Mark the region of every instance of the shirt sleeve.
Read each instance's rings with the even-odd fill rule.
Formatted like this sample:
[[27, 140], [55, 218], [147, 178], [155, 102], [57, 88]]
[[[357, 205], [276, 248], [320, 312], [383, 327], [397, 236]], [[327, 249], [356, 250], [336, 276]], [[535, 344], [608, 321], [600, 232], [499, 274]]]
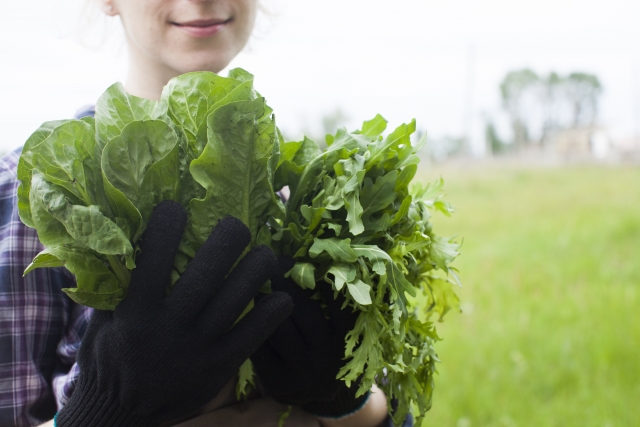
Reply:
[[76, 360], [82, 337], [83, 337], [89, 322], [93, 309], [79, 305], [75, 305], [72, 312], [72, 318], [70, 319], [69, 326], [57, 347], [56, 353], [58, 358], [60, 368], [54, 374], [52, 383], [53, 393], [55, 397], [57, 409], [60, 410], [69, 400], [74, 390], [80, 372]]
[[[26, 427], [37, 426], [53, 418], [57, 408], [53, 385], [54, 378], [65, 377], [69, 380], [73, 377], [75, 359], [73, 347], [78, 345], [87, 323], [88, 314], [65, 294], [61, 289], [75, 286], [75, 278], [64, 268], [41, 268], [24, 275], [25, 269], [43, 248], [35, 230], [27, 227], [20, 220], [17, 207], [17, 196], [18, 182], [16, 176], [19, 154], [18, 150], [0, 158], [0, 427]], [[62, 385], [66, 381], [56, 380], [57, 385]]]

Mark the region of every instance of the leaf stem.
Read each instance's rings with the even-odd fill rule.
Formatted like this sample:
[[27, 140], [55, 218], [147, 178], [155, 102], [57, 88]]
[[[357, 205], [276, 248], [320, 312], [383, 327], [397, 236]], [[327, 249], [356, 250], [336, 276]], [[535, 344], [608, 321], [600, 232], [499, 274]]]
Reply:
[[126, 267], [126, 266], [119, 262], [118, 258], [113, 255], [108, 255], [107, 258], [109, 262], [110, 266], [112, 270], [119, 280], [123, 288], [127, 289], [130, 279], [130, 271]]

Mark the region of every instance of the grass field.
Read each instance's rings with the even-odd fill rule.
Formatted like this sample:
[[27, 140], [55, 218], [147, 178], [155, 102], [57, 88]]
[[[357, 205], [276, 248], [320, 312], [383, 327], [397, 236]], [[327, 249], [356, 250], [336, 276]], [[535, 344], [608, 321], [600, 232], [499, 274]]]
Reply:
[[432, 409], [423, 426], [474, 427], [478, 426], [593, 427], [640, 426], [640, 168], [575, 167], [563, 169], [434, 169], [422, 171], [425, 179], [445, 178], [447, 198], [458, 210], [452, 219], [435, 215], [435, 229], [442, 235], [457, 234], [464, 238], [463, 253], [454, 264], [460, 269], [464, 288], [460, 290], [463, 314], [450, 313], [438, 330], [444, 340], [437, 345], [441, 360]]

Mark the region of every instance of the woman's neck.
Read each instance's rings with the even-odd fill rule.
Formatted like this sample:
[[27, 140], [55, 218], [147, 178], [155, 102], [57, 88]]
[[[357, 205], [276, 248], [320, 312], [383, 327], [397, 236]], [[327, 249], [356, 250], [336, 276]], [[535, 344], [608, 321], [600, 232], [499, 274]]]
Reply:
[[163, 89], [170, 79], [180, 74], [178, 71], [154, 61], [142, 52], [134, 52], [130, 42], [129, 47], [129, 68], [125, 88], [128, 93], [135, 96], [152, 100], [159, 100]]

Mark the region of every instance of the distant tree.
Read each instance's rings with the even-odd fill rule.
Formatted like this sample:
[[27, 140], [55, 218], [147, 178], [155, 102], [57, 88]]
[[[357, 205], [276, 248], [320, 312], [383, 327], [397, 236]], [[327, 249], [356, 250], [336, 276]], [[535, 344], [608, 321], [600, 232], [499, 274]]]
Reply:
[[428, 149], [431, 160], [437, 162], [441, 162], [451, 157], [462, 154], [465, 140], [464, 137], [457, 137], [446, 136], [441, 138], [428, 140]]
[[499, 154], [505, 152], [509, 147], [507, 143], [501, 139], [499, 135], [493, 122], [486, 122], [485, 131], [485, 138], [487, 142], [487, 145], [493, 155]]
[[576, 72], [569, 75], [565, 82], [567, 96], [572, 106], [573, 118], [572, 126], [575, 128], [580, 127], [590, 126], [594, 124], [597, 118], [599, 107], [599, 102], [603, 88], [597, 76], [586, 73]]
[[544, 81], [544, 88], [542, 100], [543, 116], [543, 128], [541, 134], [541, 141], [545, 141], [549, 134], [564, 127], [563, 120], [566, 102], [565, 89], [565, 83], [566, 79], [555, 72], [551, 72]]
[[528, 114], [526, 106], [528, 99], [539, 89], [540, 79], [538, 75], [533, 71], [529, 69], [521, 69], [523, 70], [514, 71], [507, 74], [500, 86], [503, 104], [509, 116], [514, 136], [514, 142], [518, 148], [528, 142], [529, 138], [529, 130], [527, 124]]
[[547, 77], [541, 77], [528, 68], [508, 73], [500, 86], [503, 105], [510, 119], [516, 149], [526, 144], [538, 142], [542, 145], [553, 133], [566, 129], [591, 126], [596, 122], [599, 110], [599, 103], [602, 92], [602, 86], [597, 76], [582, 72], [574, 72], [565, 77], [553, 71]]

